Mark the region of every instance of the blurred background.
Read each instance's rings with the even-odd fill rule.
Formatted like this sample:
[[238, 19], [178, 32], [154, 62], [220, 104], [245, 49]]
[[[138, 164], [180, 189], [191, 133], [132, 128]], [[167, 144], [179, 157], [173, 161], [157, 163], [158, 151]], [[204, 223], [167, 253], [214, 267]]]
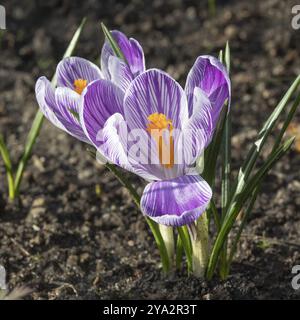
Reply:
[[[195, 279], [163, 279], [158, 266], [153, 241], [141, 215], [115, 179], [86, 154], [86, 146], [45, 122], [25, 177], [20, 205], [6, 203], [4, 168], [0, 166], [0, 263], [7, 268], [10, 287], [26, 284], [34, 288], [32, 298], [204, 298], [243, 298], [256, 297], [279, 298], [296, 295], [290, 288], [290, 267], [300, 261], [297, 243], [300, 233], [300, 218], [297, 214], [300, 204], [300, 158], [296, 147], [268, 178], [249, 225], [232, 276], [225, 284], [201, 284]], [[104, 39], [100, 26], [101, 20], [111, 29], [118, 29], [139, 41], [145, 50], [146, 66], [164, 69], [183, 85], [190, 68], [199, 55], [211, 54], [216, 56], [229, 40], [231, 49], [231, 69], [233, 88], [233, 168], [239, 167], [251, 141], [280, 98], [300, 71], [300, 31], [291, 28], [292, 8], [296, 1], [268, 0], [261, 1], [217, 0], [215, 10], [205, 0], [103, 1], [78, 1], [74, 0], [22, 1], [1, 1], [6, 10], [6, 30], [1, 30], [0, 89], [0, 131], [4, 136], [11, 150], [13, 161], [17, 160], [38, 107], [34, 95], [34, 86], [38, 76], [45, 75], [50, 79], [82, 17], [86, 16], [88, 20], [75, 54], [93, 61], [99, 65], [99, 56]], [[300, 130], [295, 120], [295, 129], [300, 139]]]

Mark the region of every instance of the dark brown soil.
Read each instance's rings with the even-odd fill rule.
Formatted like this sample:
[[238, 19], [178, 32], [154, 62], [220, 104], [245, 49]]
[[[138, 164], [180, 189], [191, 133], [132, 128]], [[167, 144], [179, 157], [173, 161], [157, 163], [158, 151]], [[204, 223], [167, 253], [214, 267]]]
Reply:
[[[290, 152], [267, 179], [244, 234], [229, 280], [222, 282], [217, 279], [208, 284], [179, 274], [165, 278], [158, 263], [159, 257], [152, 237], [141, 214], [113, 176], [88, 156], [84, 145], [45, 122], [24, 178], [20, 203], [8, 205], [4, 167], [0, 167], [0, 263], [7, 268], [9, 288], [24, 284], [33, 288], [32, 299], [122, 299], [126, 298], [209, 299], [274, 299], [299, 298], [299, 293], [291, 288], [292, 266], [300, 263], [300, 213], [300, 156], [295, 150]], [[231, 1], [217, 1], [218, 7], [215, 18], [208, 15], [206, 1], [180, 0], [130, 1], [76, 1], [72, 0], [24, 1], [9, 0], [3, 2], [7, 12], [7, 30], [2, 37], [0, 67], [0, 132], [5, 135], [15, 164], [19, 157], [37, 107], [34, 94], [35, 81], [41, 75], [51, 76], [73, 33], [84, 15], [89, 18], [76, 54], [98, 62], [103, 38], [98, 21], [104, 21], [110, 28], [117, 28], [139, 40], [144, 48], [148, 67], [154, 66], [164, 69], [182, 83], [197, 56], [201, 54], [217, 54], [229, 38], [232, 50], [233, 112], [233, 166], [238, 169], [256, 132], [300, 70], [300, 31], [294, 31], [290, 25], [292, 1], [273, 0]], [[142, 191], [143, 183], [137, 178], [131, 178]]]

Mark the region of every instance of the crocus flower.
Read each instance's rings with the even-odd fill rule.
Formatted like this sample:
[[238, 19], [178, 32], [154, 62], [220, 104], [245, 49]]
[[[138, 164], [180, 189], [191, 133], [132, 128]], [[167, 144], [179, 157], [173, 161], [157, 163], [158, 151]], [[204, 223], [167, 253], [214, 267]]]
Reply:
[[133, 38], [128, 39], [122, 32], [116, 31], [111, 31], [111, 35], [117, 43], [120, 49], [124, 56], [125, 60], [120, 59], [114, 55], [113, 51], [110, 44], [106, 40], [102, 49], [100, 62], [101, 64], [101, 68], [104, 74], [105, 79], [109, 79], [113, 82], [123, 90], [125, 91], [130, 83], [134, 78], [145, 70], [145, 60], [143, 50], [141, 46], [138, 41]]
[[58, 64], [56, 72], [57, 82], [57, 88], [53, 88], [49, 80], [44, 76], [39, 78], [36, 84], [36, 97], [40, 108], [46, 117], [56, 126], [82, 141], [91, 143], [83, 131], [78, 117], [80, 105], [81, 95], [86, 86], [95, 80], [104, 79], [115, 84], [120, 90], [125, 91], [129, 84], [137, 75], [145, 70], [144, 54], [142, 48], [135, 39], [129, 39], [122, 33], [118, 31], [111, 31], [125, 57], [126, 63], [114, 55], [109, 43], [105, 42], [102, 49], [101, 56], [101, 65], [102, 71], [93, 63], [85, 59], [77, 57], [69, 57], [64, 59]]
[[[158, 223], [171, 226], [178, 226], [189, 224], [198, 218], [205, 210], [212, 196], [212, 190], [206, 181], [194, 171], [191, 172], [190, 166], [202, 153], [211, 140], [223, 105], [226, 100], [230, 100], [230, 82], [226, 69], [216, 58], [209, 56], [199, 56], [188, 75], [185, 90], [166, 73], [157, 69], [151, 69], [142, 72], [130, 69], [132, 75], [138, 74], [127, 86], [125, 91], [114, 82], [103, 79], [92, 82], [83, 92], [82, 106], [80, 108], [80, 122], [86, 135], [101, 154], [111, 162], [139, 175], [149, 181], [144, 190], [141, 200], [141, 209], [143, 213]], [[142, 146], [140, 152], [146, 154], [146, 150], [149, 144], [154, 145], [154, 155], [155, 161], [137, 162], [131, 149], [137, 141], [133, 139], [128, 142], [124, 133], [127, 129], [129, 134], [137, 129], [140, 134], [138, 141]], [[188, 160], [176, 162], [182, 153], [190, 154], [190, 147], [180, 143], [180, 136], [188, 132], [192, 140], [192, 155], [188, 156]], [[165, 164], [162, 160], [162, 151], [164, 143], [168, 145], [170, 151], [169, 159]], [[157, 137], [154, 133], [163, 132], [164, 137]]]

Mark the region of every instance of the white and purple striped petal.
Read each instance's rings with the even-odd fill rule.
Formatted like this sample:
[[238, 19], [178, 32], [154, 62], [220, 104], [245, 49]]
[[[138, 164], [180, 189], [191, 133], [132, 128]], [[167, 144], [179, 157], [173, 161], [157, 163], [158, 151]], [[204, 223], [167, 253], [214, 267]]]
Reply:
[[158, 223], [169, 226], [177, 226], [188, 225], [197, 219], [205, 210], [212, 196], [212, 191], [208, 183], [199, 176], [191, 175], [185, 175], [172, 180], [159, 181], [150, 183], [146, 186], [141, 199], [141, 209], [144, 215], [149, 217]]
[[66, 57], [58, 64], [56, 72], [57, 80], [58, 87], [68, 87], [74, 90], [74, 81], [79, 79], [86, 80], [88, 84], [95, 80], [102, 79], [103, 77], [102, 73], [96, 65], [89, 61], [83, 58], [77, 57]]
[[214, 127], [211, 116], [212, 112], [212, 106], [206, 94], [198, 87], [194, 88], [193, 101], [193, 108], [192, 115], [189, 119], [186, 126], [183, 130], [184, 135], [184, 149], [185, 163], [191, 166], [202, 153], [205, 148], [210, 142], [213, 136], [214, 131]]
[[223, 65], [217, 58], [210, 56], [199, 56], [193, 66], [188, 75], [185, 90], [188, 98], [189, 110], [190, 117], [195, 109], [193, 106], [193, 101], [194, 89], [198, 87], [205, 93], [210, 101], [212, 107], [211, 110], [211, 117], [213, 122], [213, 126], [215, 127], [219, 118], [220, 112], [225, 102], [228, 98], [230, 104], [231, 90], [231, 86], [229, 77], [226, 69]]
[[37, 101], [41, 110], [46, 118], [57, 127], [63, 130], [65, 130], [65, 128], [62, 124], [58, 119], [53, 110], [57, 109], [56, 108], [55, 95], [54, 90], [49, 80], [44, 76], [41, 76], [37, 81], [35, 87], [35, 92]]
[[131, 71], [129, 67], [125, 62], [118, 58], [114, 56], [110, 56], [109, 58], [108, 67], [111, 77], [111, 81], [121, 88], [124, 92], [126, 91], [133, 79], [134, 78]]
[[[59, 88], [54, 90], [49, 80], [44, 77], [38, 79], [35, 89], [37, 101], [41, 110], [47, 119], [53, 123], [54, 125], [80, 140], [84, 142], [90, 143], [83, 131], [79, 122], [75, 115], [77, 112], [80, 101], [80, 96], [72, 90], [65, 88]], [[66, 91], [65, 89], [69, 90], [71, 91]]]
[[126, 152], [127, 126], [122, 115], [120, 113], [116, 113], [109, 117], [102, 128], [98, 130], [95, 146], [96, 146], [98, 151], [108, 160], [112, 163], [122, 167], [127, 170], [132, 171], [131, 166], [129, 163]]
[[80, 121], [83, 128], [87, 136], [94, 145], [98, 148], [101, 143], [97, 137], [99, 131], [103, 129], [104, 125], [110, 116], [116, 113], [123, 114], [123, 100], [124, 94], [122, 90], [117, 86], [108, 80], [101, 79], [93, 82], [86, 88], [82, 95], [82, 104], [80, 112]]
[[126, 92], [124, 100], [124, 110], [125, 118], [131, 130], [132, 129], [139, 128], [146, 129], [149, 122], [148, 116], [155, 113], [163, 114], [172, 121], [173, 127], [177, 129], [181, 129], [188, 118], [188, 109], [186, 96], [184, 91], [178, 83], [166, 73], [157, 69], [149, 69], [134, 79]]
[[[117, 43], [125, 58], [128, 64], [133, 77], [137, 76], [139, 74], [145, 70], [145, 62], [143, 50], [138, 41], [132, 38], [128, 39], [122, 32], [115, 30], [111, 32], [113, 37]], [[115, 56], [115, 55], [110, 45], [106, 39], [102, 49], [101, 56], [101, 68], [105, 75], [106, 79], [111, 79], [111, 74], [109, 68], [109, 60], [110, 56]]]
[[60, 87], [55, 89], [55, 99], [56, 103], [55, 112], [58, 118], [68, 131], [70, 133], [74, 136], [78, 138], [82, 141], [90, 143], [83, 130], [79, 121], [79, 115], [80, 103], [81, 99], [80, 95], [71, 89], [67, 88]]
[[102, 130], [99, 131], [97, 137], [97, 149], [101, 155], [109, 161], [127, 170], [136, 174], [149, 181], [157, 180], [157, 177], [153, 176], [148, 170], [144, 170], [142, 166], [137, 165], [128, 158], [128, 147], [130, 143], [128, 140], [127, 128], [128, 129], [127, 125], [123, 117], [120, 113], [114, 113], [106, 122]]
[[[178, 83], [167, 74], [157, 69], [149, 69], [134, 79], [126, 92], [124, 100], [124, 117], [130, 130], [140, 129], [146, 133], [149, 123], [149, 116], [155, 114], [162, 114], [169, 120], [172, 125], [172, 135], [175, 142], [174, 153], [174, 160], [181, 158], [178, 152], [180, 149], [176, 148], [176, 142], [180, 134], [180, 131], [184, 126], [188, 119], [188, 110], [186, 96], [184, 91]], [[143, 135], [140, 137], [144, 139], [145, 148], [148, 148], [148, 154], [151, 155], [151, 159], [156, 159], [155, 162], [139, 164], [143, 170], [147, 170], [159, 180], [170, 179], [177, 177], [184, 174], [184, 164], [175, 162], [173, 166], [167, 168], [160, 163], [159, 158], [159, 147], [153, 135], [149, 133], [147, 141]]]

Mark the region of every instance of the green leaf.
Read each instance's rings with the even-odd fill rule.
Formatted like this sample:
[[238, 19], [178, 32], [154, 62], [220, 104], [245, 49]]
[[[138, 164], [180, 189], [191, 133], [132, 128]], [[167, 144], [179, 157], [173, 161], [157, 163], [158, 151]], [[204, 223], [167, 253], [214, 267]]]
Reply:
[[299, 93], [296, 98], [285, 120], [279, 133], [276, 138], [272, 151], [274, 151], [280, 144], [284, 135], [296, 112], [300, 104], [300, 93]]
[[166, 246], [162, 237], [157, 223], [150, 219], [151, 218], [146, 217], [146, 219], [147, 223], [151, 230], [155, 239], [156, 243], [160, 253], [163, 269], [165, 273], [168, 273], [170, 270], [170, 266], [169, 259], [167, 251]]
[[[231, 108], [228, 108], [225, 120], [221, 151], [222, 157], [222, 171], [221, 194], [221, 199], [222, 215], [221, 224], [224, 219], [226, 214], [226, 209], [229, 203], [231, 194]], [[223, 247], [220, 259], [220, 273], [222, 278], [227, 269], [227, 241], [225, 241]], [[225, 51], [224, 60], [227, 71], [230, 72], [230, 49], [228, 41], [226, 44]]]
[[219, 57], [218, 57], [221, 62], [223, 63], [224, 59], [223, 50], [220, 50], [219, 53]]
[[[79, 40], [84, 27], [86, 23], [86, 17], [84, 17], [81, 22], [79, 26], [75, 32], [63, 56], [63, 58], [65, 58], [70, 57], [73, 53], [76, 47]], [[53, 86], [56, 86], [57, 81], [56, 76], [56, 74], [54, 74], [53, 78], [52, 76], [52, 81], [51, 81]]]
[[207, 278], [211, 279], [215, 270], [218, 258], [223, 245], [226, 240], [229, 233], [232, 228], [237, 216], [244, 204], [250, 196], [258, 184], [263, 180], [265, 176], [274, 165], [290, 148], [294, 140], [294, 136], [287, 141], [275, 151], [270, 154], [270, 155], [264, 164], [243, 188], [240, 192], [233, 197], [229, 206], [226, 217], [218, 234], [212, 250], [208, 265], [207, 274]]
[[[227, 69], [228, 73], [230, 73], [231, 64], [230, 49], [229, 42], [227, 41], [226, 43], [225, 50], [224, 63]], [[222, 59], [221, 61], [223, 61]]]
[[242, 217], [242, 220], [237, 232], [237, 233], [232, 243], [230, 253], [228, 258], [227, 269], [225, 277], [228, 275], [231, 264], [235, 253], [237, 249], [237, 246], [244, 228], [246, 225], [247, 220], [251, 213], [257, 197], [261, 189], [261, 183], [259, 186], [255, 188], [248, 202], [247, 208], [246, 209]]
[[179, 235], [181, 239], [182, 244], [187, 258], [188, 272], [191, 273], [192, 271], [192, 248], [188, 231], [186, 226], [182, 226], [184, 227], [178, 227], [177, 230]]
[[[42, 126], [44, 117], [42, 112], [39, 109], [35, 117], [28, 135], [27, 139], [22, 156], [19, 162], [16, 174], [14, 183], [15, 191], [15, 195], [18, 196], [21, 183], [25, 168], [26, 168], [28, 160], [30, 159], [31, 153]], [[74, 51], [77, 44], [87, 18], [84, 18], [81, 23], [79, 27], [76, 31], [63, 57], [71, 56]], [[52, 84], [56, 87], [56, 75], [54, 75], [52, 79]]]
[[221, 221], [220, 216], [218, 212], [217, 208], [213, 199], [211, 199], [208, 209], [211, 212], [213, 216], [214, 222], [218, 231], [220, 230], [221, 226]]
[[125, 57], [118, 44], [113, 37], [113, 36], [111, 33], [104, 24], [104, 23], [101, 22], [101, 26], [104, 34], [106, 38], [110, 44], [113, 51], [117, 57], [123, 60], [128, 64], [128, 62]]
[[184, 248], [183, 247], [182, 241], [180, 236], [178, 234], [177, 238], [176, 249], [176, 268], [177, 270], [181, 270], [182, 261], [183, 253]]
[[[236, 251], [239, 240], [243, 230], [246, 224], [246, 222], [251, 212], [254, 205], [256, 199], [260, 191], [261, 187], [261, 183], [257, 185], [250, 198], [248, 202], [249, 202], [242, 219], [242, 221], [240, 225], [237, 233], [234, 240], [233, 240], [231, 248], [229, 257], [228, 259], [227, 274], [229, 273], [229, 269]], [[276, 140], [272, 149], [272, 152], [276, 152], [275, 151], [279, 146], [286, 130], [288, 126], [293, 118], [298, 107], [300, 103], [300, 94], [298, 94], [283, 124], [279, 134], [277, 136]]]
[[[231, 179], [231, 109], [227, 107], [228, 110], [225, 119], [224, 130], [222, 142], [222, 195], [221, 199], [222, 207], [222, 215], [223, 219], [225, 215], [225, 211], [230, 199], [231, 191], [230, 181]], [[229, 43], [227, 42], [226, 45], [224, 59], [228, 74], [230, 70], [230, 52]]]
[[275, 109], [270, 116], [259, 133], [257, 139], [251, 148], [244, 163], [239, 172], [236, 184], [236, 193], [240, 193], [244, 186], [251, 172], [262, 149], [274, 126], [279, 117], [285, 109], [290, 99], [294, 93], [297, 89], [300, 83], [300, 76], [298, 76], [291, 86]]
[[[212, 189], [214, 189], [216, 169], [217, 162], [220, 151], [221, 145], [223, 140], [223, 136], [225, 128], [225, 124], [227, 119], [228, 109], [228, 104], [226, 101], [220, 116], [220, 119], [213, 137], [212, 141], [208, 147], [205, 151], [204, 156], [204, 168], [203, 175], [204, 179], [208, 182]], [[229, 45], [227, 42], [225, 50], [225, 56], [222, 49], [219, 53], [219, 60], [224, 64], [227, 60], [228, 66], [228, 71], [230, 67], [230, 52]]]
[[[240, 195], [248, 182], [249, 177], [255, 165], [257, 159], [267, 139], [275, 125], [280, 115], [284, 112], [286, 107], [292, 96], [295, 92], [299, 86], [300, 82], [300, 76], [298, 76], [272, 113], [268, 119], [259, 133], [258, 137], [248, 153], [247, 157], [240, 169], [239, 174], [236, 180], [234, 192], [232, 192], [230, 204], [235, 203], [236, 200]], [[291, 109], [279, 135], [274, 145], [273, 151], [279, 145], [282, 139], [284, 133], [293, 116], [300, 101], [300, 97], [298, 95]], [[218, 257], [219, 256], [211, 257], [210, 271], [210, 276], [212, 276], [212, 267], [214, 270]], [[227, 219], [227, 216], [232, 213], [227, 206], [225, 217], [223, 213], [223, 219]], [[221, 249], [217, 248], [215, 252], [219, 255]], [[224, 266], [224, 270], [230, 266]], [[247, 198], [243, 201], [246, 202]], [[224, 201], [223, 203], [223, 209], [224, 207]]]
[[0, 136], [0, 153], [2, 157], [4, 164], [6, 172], [8, 185], [9, 197], [12, 201], [14, 199], [15, 195], [14, 191], [14, 187], [13, 170], [11, 161], [8, 149], [6, 145], [2, 136], [1, 134]]
[[[263, 147], [275, 124], [279, 117], [284, 111], [291, 97], [297, 89], [300, 83], [300, 76], [298, 76], [271, 115], [266, 122], [262, 129], [259, 133], [256, 141], [253, 145], [248, 154], [246, 160], [240, 170], [236, 183], [235, 182], [236, 187], [232, 197], [231, 203], [233, 203], [242, 191], [246, 184], [251, 173], [253, 169], [257, 159]], [[270, 156], [276, 151], [281, 142], [283, 136], [287, 128], [293, 117], [300, 102], [300, 94], [298, 94], [287, 117], [275, 142]], [[241, 230], [238, 231], [237, 238], [234, 243], [230, 253], [229, 260], [226, 266], [225, 265], [221, 266], [222, 272], [228, 275], [228, 271], [241, 233], [245, 225], [245, 222], [241, 224]], [[245, 203], [248, 200], [250, 204], [250, 209], [247, 209], [247, 215], [249, 215], [251, 211], [257, 196], [257, 191], [260, 187], [260, 184], [257, 184], [256, 189], [252, 191], [252, 196], [249, 195], [249, 199], [245, 199]], [[230, 211], [226, 211], [226, 215], [228, 215]]]
[[227, 105], [225, 105], [221, 113], [220, 119], [213, 137], [212, 141], [208, 147], [206, 149], [204, 153], [204, 168], [202, 176], [208, 183], [211, 187], [214, 190], [215, 180], [216, 168], [218, 157], [220, 153], [220, 149], [223, 135], [225, 122], [227, 111]]
[[75, 111], [69, 108], [70, 109], [68, 109], [71, 114], [79, 121], [80, 119], [78, 112]]

